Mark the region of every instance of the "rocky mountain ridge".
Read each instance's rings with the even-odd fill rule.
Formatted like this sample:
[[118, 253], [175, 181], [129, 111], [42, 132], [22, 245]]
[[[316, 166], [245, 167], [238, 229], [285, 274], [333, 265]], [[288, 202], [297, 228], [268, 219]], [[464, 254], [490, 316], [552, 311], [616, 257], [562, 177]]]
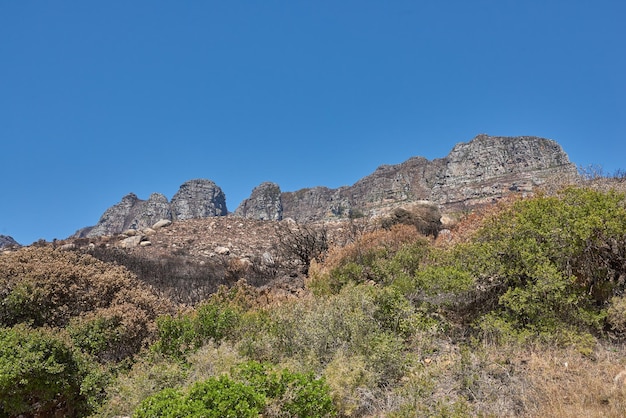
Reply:
[[0, 249], [17, 246], [21, 245], [10, 236], [0, 235]]
[[227, 215], [226, 202], [224, 193], [213, 181], [205, 179], [195, 179], [183, 183], [170, 202], [165, 196], [159, 193], [152, 193], [147, 201], [139, 199], [134, 193], [130, 193], [123, 197], [121, 201], [105, 211], [96, 225], [79, 230], [74, 236], [79, 238], [114, 234], [127, 230], [137, 230], [150, 227], [160, 220], [182, 220]]
[[[511, 193], [528, 193], [551, 182], [574, 181], [578, 171], [559, 144], [552, 140], [533, 136], [499, 137], [482, 134], [468, 142], [457, 144], [446, 157], [430, 161], [423, 157], [413, 157], [398, 165], [383, 165], [351, 186], [337, 188], [317, 187], [303, 189], [293, 192], [282, 192], [278, 184], [265, 182], [256, 187], [230, 216], [262, 220], [278, 220], [290, 218], [300, 222], [307, 222], [379, 214], [387, 208], [418, 202], [427, 202], [438, 206], [443, 212], [459, 210], [493, 201]], [[175, 220], [201, 218], [228, 215], [224, 193], [213, 181], [198, 178], [184, 183], [169, 203], [163, 194], [154, 193], [146, 200], [142, 200], [132, 193], [125, 196], [122, 201], [106, 210], [96, 225], [78, 231], [74, 237], [87, 237], [116, 234], [129, 229], [141, 229], [151, 226], [160, 219]]]

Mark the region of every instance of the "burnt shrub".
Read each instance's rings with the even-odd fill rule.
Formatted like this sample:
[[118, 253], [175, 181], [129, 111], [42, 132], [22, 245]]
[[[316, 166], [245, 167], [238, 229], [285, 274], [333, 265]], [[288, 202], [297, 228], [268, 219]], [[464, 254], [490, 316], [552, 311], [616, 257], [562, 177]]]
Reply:
[[100, 260], [121, 265], [136, 275], [139, 280], [151, 286], [161, 295], [177, 303], [194, 304], [203, 300], [216, 291], [221, 284], [233, 284], [238, 278], [234, 278], [229, 270], [229, 260], [223, 256], [201, 263], [188, 257], [186, 250], [182, 250], [176, 254], [167, 255], [157, 258], [150, 258], [136, 255], [123, 249], [115, 248], [109, 248], [102, 246], [94, 249], [91, 254]]
[[439, 232], [443, 228], [440, 220], [441, 215], [437, 207], [430, 205], [420, 205], [409, 210], [401, 208], [397, 208], [390, 216], [382, 220], [382, 228], [389, 229], [394, 225], [398, 224], [413, 225], [422, 235], [437, 237]]
[[286, 259], [296, 259], [300, 264], [302, 273], [307, 275], [312, 260], [323, 258], [323, 256], [329, 248], [328, 234], [326, 229], [322, 227], [317, 227], [310, 225], [289, 225], [285, 224], [280, 227], [278, 235], [279, 246]]

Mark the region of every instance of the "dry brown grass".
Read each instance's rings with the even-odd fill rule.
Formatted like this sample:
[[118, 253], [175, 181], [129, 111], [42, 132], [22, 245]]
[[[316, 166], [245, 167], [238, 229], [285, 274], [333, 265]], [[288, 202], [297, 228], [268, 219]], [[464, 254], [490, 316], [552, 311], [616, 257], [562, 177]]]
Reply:
[[573, 350], [553, 349], [544, 349], [530, 352], [527, 377], [532, 387], [532, 396], [526, 400], [530, 417], [624, 417], [626, 413], [626, 386], [622, 383], [614, 380], [620, 371], [624, 370], [626, 362], [626, 350], [622, 347], [598, 347], [592, 356], [584, 356]]

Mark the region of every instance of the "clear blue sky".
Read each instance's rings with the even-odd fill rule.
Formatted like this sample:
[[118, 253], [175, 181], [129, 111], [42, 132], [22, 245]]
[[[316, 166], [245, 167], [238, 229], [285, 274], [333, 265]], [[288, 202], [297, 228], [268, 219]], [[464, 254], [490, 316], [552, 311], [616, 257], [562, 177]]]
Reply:
[[456, 143], [468, 141], [478, 134], [543, 136], [558, 141], [577, 165], [598, 164], [609, 172], [626, 167], [626, 6], [624, 0], [426, 1], [77, 1], [0, 1], [0, 194], [0, 232], [28, 245], [38, 239], [66, 238], [82, 227], [95, 224], [104, 210], [132, 191], [145, 200], [154, 191], [171, 198], [183, 182], [195, 178], [211, 178], [225, 191], [231, 212], [261, 181], [276, 181], [285, 192], [318, 185], [333, 187], [352, 184], [382, 164], [397, 164], [417, 154], [431, 159], [444, 157]]

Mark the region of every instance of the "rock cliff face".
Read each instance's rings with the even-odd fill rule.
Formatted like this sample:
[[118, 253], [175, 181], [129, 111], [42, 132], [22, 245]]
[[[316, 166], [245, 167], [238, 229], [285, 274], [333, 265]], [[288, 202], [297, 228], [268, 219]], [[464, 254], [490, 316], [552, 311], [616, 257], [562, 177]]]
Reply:
[[353, 185], [334, 189], [319, 187], [280, 194], [284, 216], [300, 221], [318, 220], [331, 217], [344, 217], [354, 213], [375, 213], [379, 208], [403, 202], [429, 201], [449, 210], [457, 208], [490, 202], [512, 192], [532, 192], [536, 187], [556, 180], [573, 179], [577, 176], [577, 170], [561, 147], [552, 140], [535, 137], [494, 137], [480, 134], [470, 142], [457, 144], [447, 157], [430, 161], [422, 157], [414, 157], [398, 165], [383, 165]]
[[[351, 186], [336, 188], [318, 187], [303, 189], [293, 192], [282, 192], [277, 184], [266, 182], [255, 188], [250, 197], [242, 202], [235, 212], [235, 216], [260, 220], [278, 220], [288, 217], [300, 222], [347, 217], [357, 214], [377, 214], [390, 207], [427, 201], [440, 207], [444, 212], [491, 202], [509, 193], [529, 193], [541, 185], [549, 185], [553, 182], [573, 181], [577, 175], [576, 167], [557, 143], [548, 139], [527, 136], [519, 137], [498, 137], [479, 135], [469, 142], [457, 144], [446, 157], [430, 161], [422, 157], [413, 157], [398, 165], [383, 165]], [[153, 194], [146, 202], [131, 193], [104, 213], [97, 225], [78, 231], [75, 237], [108, 235], [131, 229], [140, 229], [151, 226], [160, 219], [179, 220], [227, 215], [225, 195], [213, 181], [199, 179], [185, 182], [169, 203], [162, 194]]]
[[265, 182], [254, 188], [249, 198], [244, 200], [235, 211], [233, 215], [258, 220], [278, 220], [282, 219], [282, 212], [283, 212], [280, 187], [277, 184], [269, 182]]
[[440, 204], [481, 203], [502, 195], [510, 191], [531, 192], [534, 188], [547, 182], [568, 178], [573, 179], [577, 174], [576, 166], [569, 161], [568, 157], [559, 145], [555, 141], [534, 137], [490, 137], [486, 135], [479, 135], [470, 142], [457, 144], [445, 159], [445, 167], [435, 182], [430, 195], [430, 199]]
[[227, 212], [225, 197], [223, 191], [214, 182], [204, 179], [197, 179], [186, 182], [182, 185], [177, 193], [173, 196], [171, 204], [173, 215], [173, 219], [179, 220], [217, 216], [225, 216]]
[[152, 226], [161, 219], [176, 220], [217, 216], [223, 216], [227, 214], [225, 196], [221, 189], [212, 181], [203, 179], [189, 181], [183, 184], [170, 203], [164, 195], [157, 193], [153, 193], [148, 200], [141, 200], [133, 193], [124, 196], [120, 202], [106, 210], [96, 225], [79, 230], [74, 237], [89, 237], [105, 235], [110, 235], [131, 229], [142, 229]]

